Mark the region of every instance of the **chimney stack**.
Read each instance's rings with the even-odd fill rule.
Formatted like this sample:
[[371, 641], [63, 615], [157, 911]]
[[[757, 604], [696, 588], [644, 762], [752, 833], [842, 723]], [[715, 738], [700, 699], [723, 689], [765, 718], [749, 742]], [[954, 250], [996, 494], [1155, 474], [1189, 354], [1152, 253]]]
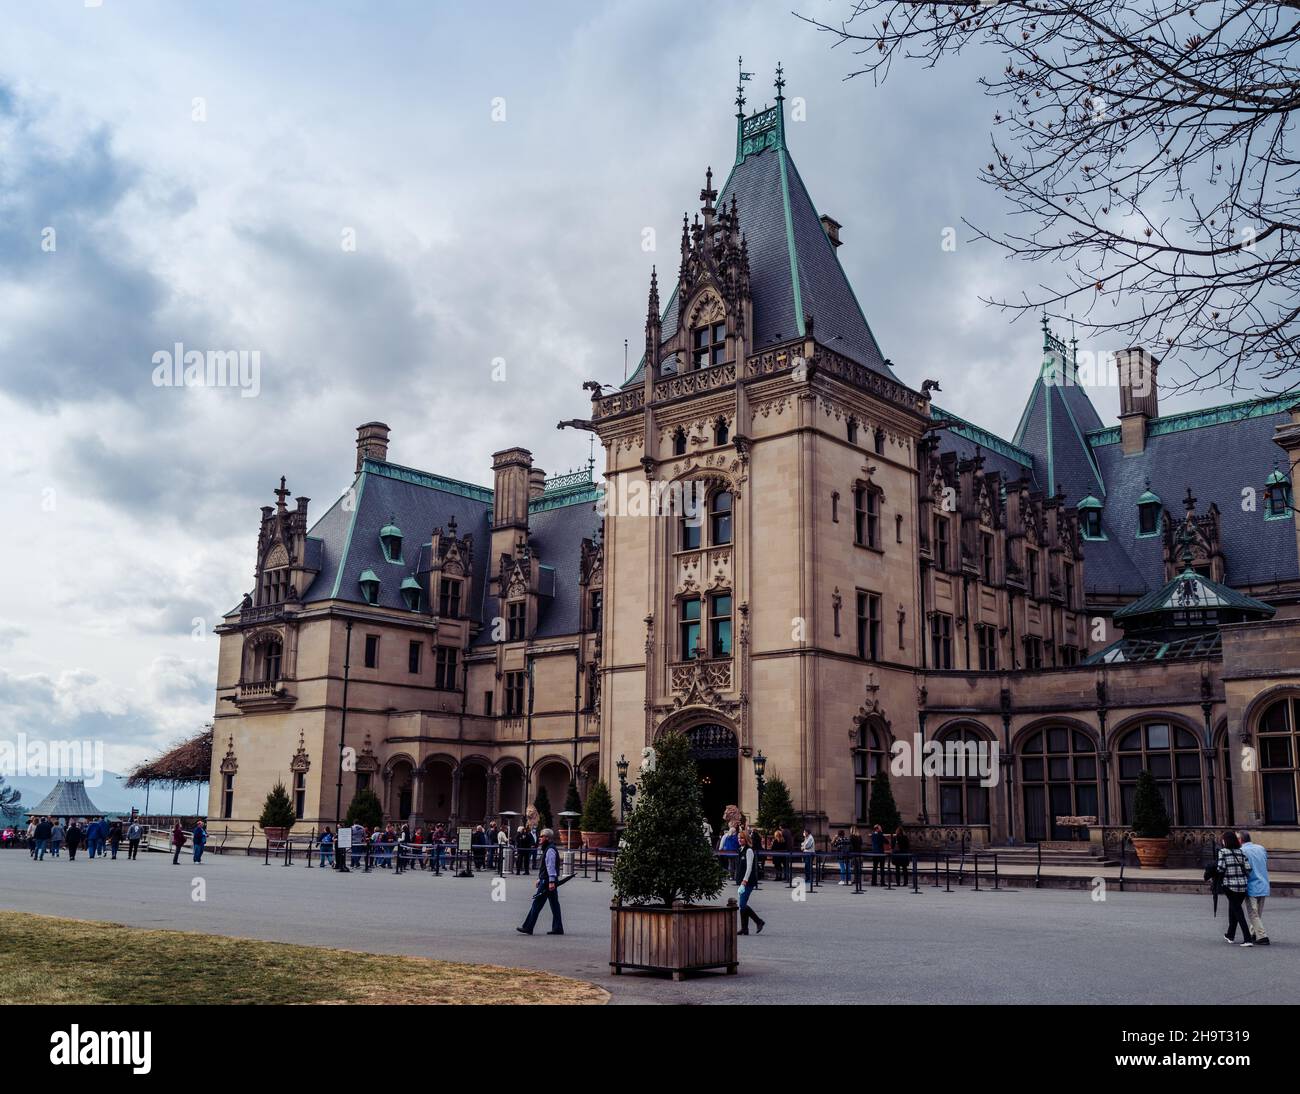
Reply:
[[532, 455], [528, 450], [521, 448], [511, 448], [493, 453], [494, 487], [493, 512], [493, 529], [509, 528], [528, 529], [528, 505], [532, 475]]
[[1142, 347], [1131, 347], [1116, 354], [1120, 400], [1120, 413], [1122, 448], [1125, 455], [1139, 454], [1144, 450], [1147, 422], [1158, 416], [1157, 372], [1159, 360]]
[[545, 489], [545, 485], [546, 475], [543, 469], [535, 467], [530, 469], [529, 476], [529, 498], [533, 499], [541, 496]]
[[826, 214], [822, 214], [819, 218], [828, 238], [832, 244], [834, 248], [838, 249], [842, 244], [840, 236], [840, 230], [842, 226], [839, 222]]
[[356, 472], [360, 473], [363, 460], [367, 458], [386, 462], [390, 429], [386, 424], [379, 422], [369, 422], [357, 427], [357, 447]]

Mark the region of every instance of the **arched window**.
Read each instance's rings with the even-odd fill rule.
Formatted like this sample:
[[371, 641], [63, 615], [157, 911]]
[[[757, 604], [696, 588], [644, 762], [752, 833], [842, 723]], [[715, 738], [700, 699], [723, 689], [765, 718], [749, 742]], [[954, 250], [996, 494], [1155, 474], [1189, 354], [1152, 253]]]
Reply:
[[674, 456], [680, 456], [685, 454], [687, 450], [687, 436], [684, 428], [679, 427], [674, 433], [672, 440]]
[[1297, 757], [1300, 746], [1300, 698], [1286, 698], [1275, 701], [1262, 713], [1256, 733], [1265, 824], [1292, 825], [1297, 824], [1297, 783], [1300, 773]]
[[729, 545], [732, 541], [732, 517], [733, 495], [729, 490], [719, 490], [711, 496], [709, 506], [710, 546]]
[[1095, 745], [1086, 733], [1066, 727], [1050, 727], [1031, 734], [1020, 747], [1025, 829], [1025, 839], [1033, 842], [1050, 839], [1065, 840], [1071, 837], [1071, 829], [1056, 827], [1055, 818], [1059, 816], [1099, 816], [1098, 764]]
[[853, 752], [855, 819], [858, 823], [866, 823], [869, 815], [870, 791], [871, 780], [877, 772], [886, 769], [887, 756], [885, 728], [876, 718], [859, 721], [856, 744]]
[[718, 418], [714, 424], [714, 441], [715, 445], [725, 445], [729, 443], [729, 429], [728, 424], [725, 418]]
[[1202, 802], [1201, 763], [1200, 747], [1196, 737], [1185, 729], [1162, 722], [1153, 722], [1136, 727], [1124, 734], [1117, 746], [1122, 822], [1127, 824], [1133, 821], [1133, 805], [1138, 777], [1143, 769], [1150, 770], [1160, 790], [1173, 823], [1181, 825], [1200, 825], [1205, 822]]
[[944, 747], [945, 761], [939, 780], [939, 792], [940, 824], [984, 825], [989, 823], [989, 794], [987, 785], [982, 785], [979, 770], [980, 751], [985, 753], [984, 759], [987, 763], [988, 751], [987, 738], [971, 727], [959, 726], [944, 730], [935, 740]]
[[277, 639], [269, 639], [260, 643], [255, 649], [253, 670], [255, 681], [263, 683], [275, 683], [280, 679], [282, 663], [282, 643]]
[[846, 421], [846, 431], [848, 442], [857, 444], [859, 425], [856, 418], [850, 417]]
[[878, 427], [873, 434], [873, 449], [876, 455], [883, 455], [885, 452], [885, 447], [886, 435], [884, 429]]

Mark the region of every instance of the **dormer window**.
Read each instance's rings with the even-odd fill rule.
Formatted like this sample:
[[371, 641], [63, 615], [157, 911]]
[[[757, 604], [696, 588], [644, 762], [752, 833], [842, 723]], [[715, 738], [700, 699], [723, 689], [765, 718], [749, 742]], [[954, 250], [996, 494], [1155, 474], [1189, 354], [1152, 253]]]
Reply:
[[391, 522], [380, 531], [380, 541], [386, 560], [391, 563], [402, 563], [402, 532], [395, 524]]
[[727, 422], [725, 418], [718, 418], [714, 425], [714, 444], [719, 446], [729, 444], [729, 430]]
[[680, 456], [686, 454], [687, 446], [687, 438], [685, 430], [680, 427], [673, 433], [673, 456]]
[[461, 589], [462, 583], [460, 579], [444, 577], [440, 579], [439, 592], [439, 615], [444, 618], [457, 619], [461, 618]]
[[1162, 509], [1161, 499], [1148, 488], [1138, 499], [1138, 535], [1144, 537], [1154, 536], [1158, 534]]
[[362, 594], [366, 603], [374, 605], [378, 603], [378, 599], [380, 587], [380, 581], [372, 569], [366, 569], [360, 574], [359, 582]]
[[1083, 538], [1087, 540], [1102, 540], [1106, 538], [1102, 529], [1102, 503], [1096, 498], [1090, 495], [1079, 502], [1077, 508]]
[[423, 591], [419, 582], [414, 576], [409, 576], [401, 583], [401, 593], [403, 601], [408, 609], [414, 611], [419, 611], [422, 605]]
[[1290, 481], [1275, 465], [1273, 471], [1266, 480], [1265, 497], [1265, 519], [1281, 519], [1291, 515], [1293, 507], [1293, 495]]
[[696, 370], [722, 363], [725, 359], [726, 326], [724, 322], [717, 322], [692, 329], [692, 368]]

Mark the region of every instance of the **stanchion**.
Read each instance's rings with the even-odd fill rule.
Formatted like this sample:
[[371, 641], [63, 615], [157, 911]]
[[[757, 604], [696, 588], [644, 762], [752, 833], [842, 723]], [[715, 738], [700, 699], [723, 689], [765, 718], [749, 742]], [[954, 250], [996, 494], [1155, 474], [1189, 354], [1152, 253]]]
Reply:
[[861, 852], [857, 852], [855, 856], [854, 868], [855, 878], [855, 895], [861, 895], [863, 892], [862, 883]]
[[268, 836], [265, 842], [265, 850], [264, 865], [269, 867], [270, 849], [270, 840]]
[[997, 891], [999, 887], [998, 856], [994, 852], [993, 859], [994, 890]]
[[978, 852], [973, 852], [974, 883], [974, 891], [979, 891], [979, 856]]
[[912, 883], [913, 893], [920, 894], [919, 883], [919, 856], [914, 852], [911, 856], [912, 876]]
[[951, 893], [950, 856], [945, 854], [944, 858], [945, 862], [944, 872], [945, 876], [945, 891]]

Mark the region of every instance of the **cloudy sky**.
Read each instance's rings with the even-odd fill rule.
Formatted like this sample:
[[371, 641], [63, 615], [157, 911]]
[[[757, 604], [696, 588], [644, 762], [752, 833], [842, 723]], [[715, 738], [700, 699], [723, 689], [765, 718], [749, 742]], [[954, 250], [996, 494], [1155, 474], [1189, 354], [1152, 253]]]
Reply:
[[[993, 111], [973, 83], [984, 58], [963, 58], [937, 71], [898, 69], [885, 88], [842, 79], [853, 58], [789, 12], [843, 15], [844, 3], [816, 0], [776, 3], [641, 3], [154, 3], [132, 0], [53, 0], [7, 5], [0, 43], [0, 444], [7, 484], [0, 498], [0, 733], [102, 738], [117, 770], [210, 719], [217, 643], [209, 630], [250, 584], [259, 511], [282, 473], [319, 515], [350, 481], [356, 424], [381, 418], [394, 428], [390, 459], [487, 485], [492, 450], [522, 443], [551, 474], [583, 464], [588, 438], [553, 426], [586, 410], [583, 379], [622, 380], [624, 339], [640, 344], [650, 263], [674, 276], [681, 213], [695, 208], [706, 165], [724, 176], [733, 154], [736, 55], [744, 53], [751, 108], [769, 95], [773, 66], [785, 63], [788, 96], [806, 100], [806, 121], [789, 124], [791, 150], [818, 207], [844, 223], [842, 257], [882, 348], [908, 383], [939, 377], [947, 409], [1009, 434], [1038, 364], [1038, 330], [983, 307], [980, 295], [1012, 295], [1038, 278], [978, 244], [942, 250], [943, 229], [968, 219], [996, 225], [1003, 212], [975, 181]], [[259, 352], [260, 393], [154, 386], [154, 355], [176, 345]], [[1114, 391], [1095, 396], [1103, 419], [1115, 416]], [[645, 228], [655, 229], [661, 253], [644, 251]], [[492, 381], [495, 359], [506, 361], [505, 383]]]

